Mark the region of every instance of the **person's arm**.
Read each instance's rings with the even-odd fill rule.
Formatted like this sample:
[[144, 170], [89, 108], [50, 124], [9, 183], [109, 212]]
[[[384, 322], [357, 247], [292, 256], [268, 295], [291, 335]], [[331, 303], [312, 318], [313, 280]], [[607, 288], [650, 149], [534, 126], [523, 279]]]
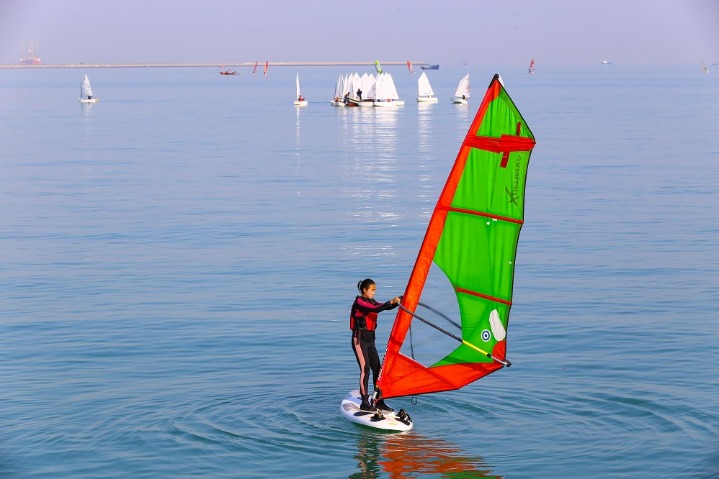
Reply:
[[396, 308], [399, 302], [400, 298], [396, 297], [384, 303], [379, 303], [373, 300], [371, 301], [364, 298], [360, 297], [357, 301], [358, 308], [364, 313], [376, 312], [377, 313], [387, 310]]

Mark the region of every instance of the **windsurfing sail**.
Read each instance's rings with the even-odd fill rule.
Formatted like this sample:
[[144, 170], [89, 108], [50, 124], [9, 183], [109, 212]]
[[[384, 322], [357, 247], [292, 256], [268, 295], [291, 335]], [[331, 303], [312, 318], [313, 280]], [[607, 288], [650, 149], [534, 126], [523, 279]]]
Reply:
[[258, 63], [256, 60], [252, 73], [254, 76], [256, 73], [257, 68], [258, 64]]
[[[521, 114], [505, 90], [499, 75], [495, 74], [464, 140], [433, 212], [391, 331], [378, 384], [382, 396], [386, 398], [458, 389], [511, 363], [506, 358], [506, 335], [512, 299], [515, 257], [520, 230], [523, 223], [526, 176], [530, 154], [535, 144], [534, 137]], [[427, 280], [431, 270], [446, 282], [448, 299], [459, 312], [458, 322], [447, 317], [449, 325], [440, 326], [427, 320], [418, 309], [430, 287]], [[419, 352], [413, 343], [413, 330], [419, 325], [426, 328], [425, 321], [446, 340], [428, 344], [437, 359], [427, 362], [414, 357]]]
[[407, 60], [407, 62], [406, 62], [408, 70], [410, 74], [414, 74], [414, 69], [413, 65], [411, 61]]
[[700, 60], [701, 66], [704, 73], [709, 73], [709, 69], [707, 67], [704, 63], [704, 62]]
[[382, 68], [380, 63], [379, 60], [376, 60], [374, 64], [377, 73], [380, 74], [382, 73]]
[[263, 71], [264, 76], [267, 76], [268, 74], [268, 69], [269, 63], [270, 62], [266, 61], [264, 67], [264, 73]]
[[530, 75], [534, 74], [535, 70], [535, 60], [533, 59], [531, 59], [528, 71]]

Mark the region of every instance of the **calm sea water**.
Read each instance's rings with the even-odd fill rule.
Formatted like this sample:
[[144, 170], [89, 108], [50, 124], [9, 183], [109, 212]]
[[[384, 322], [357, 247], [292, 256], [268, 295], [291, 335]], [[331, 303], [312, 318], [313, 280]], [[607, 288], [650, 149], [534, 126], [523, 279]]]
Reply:
[[[475, 67], [445, 67], [428, 73], [441, 103], [420, 108], [414, 101], [417, 75], [390, 68], [406, 106], [394, 112], [330, 107], [337, 75], [353, 69], [299, 69], [308, 108], [293, 108], [295, 68], [271, 68], [269, 76], [222, 77], [213, 69], [0, 70], [0, 476], [4, 478], [246, 477], [349, 478], [449, 477], [559, 478], [719, 478], [719, 319], [715, 309], [719, 293], [719, 76], [692, 68], [598, 66], [579, 70], [539, 70], [531, 78], [522, 67], [501, 69], [506, 86], [538, 140], [530, 165], [525, 224], [520, 241], [508, 353], [514, 365], [460, 391], [389, 402], [412, 413], [416, 429], [407, 435], [377, 434], [342, 420], [338, 402], [357, 382], [357, 367], [349, 346], [347, 316], [359, 278], [374, 277], [380, 300], [402, 293], [436, 198], [494, 71]], [[471, 73], [474, 94], [467, 108], [448, 103], [460, 76]], [[82, 106], [77, 100], [82, 74], [89, 73], [99, 104]], [[380, 345], [385, 339], [393, 316], [380, 317]]]

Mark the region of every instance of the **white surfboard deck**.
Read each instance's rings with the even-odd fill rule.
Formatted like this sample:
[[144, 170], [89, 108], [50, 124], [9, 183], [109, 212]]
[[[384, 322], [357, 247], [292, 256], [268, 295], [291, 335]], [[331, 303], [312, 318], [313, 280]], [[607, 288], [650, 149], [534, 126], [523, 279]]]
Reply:
[[383, 418], [377, 418], [375, 412], [371, 411], [361, 411], [359, 407], [361, 403], [361, 397], [358, 390], [353, 390], [347, 394], [341, 403], [340, 410], [341, 414], [349, 421], [365, 426], [377, 429], [402, 432], [411, 430], [413, 427], [413, 421], [407, 415], [407, 420], [404, 422], [399, 419], [397, 411], [393, 412], [381, 411]]

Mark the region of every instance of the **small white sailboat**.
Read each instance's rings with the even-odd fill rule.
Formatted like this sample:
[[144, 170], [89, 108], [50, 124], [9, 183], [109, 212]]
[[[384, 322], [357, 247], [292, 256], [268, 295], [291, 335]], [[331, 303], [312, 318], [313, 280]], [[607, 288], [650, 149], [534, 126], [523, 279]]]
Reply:
[[404, 101], [399, 99], [399, 96], [391, 74], [387, 73], [377, 74], [375, 87], [374, 106], [377, 107], [395, 107], [404, 106]]
[[302, 97], [300, 87], [299, 76], [297, 73], [296, 80], [296, 98], [294, 102], [295, 107], [296, 106], [306, 106], [308, 105], [308, 101]]
[[79, 100], [82, 103], [94, 103], [98, 101], [98, 99], [94, 97], [92, 91], [89, 79], [87, 75], [84, 75], [83, 83], [82, 81], [81, 86], [81, 94]]
[[340, 74], [338, 78], [337, 83], [335, 88], [334, 99], [330, 102], [332, 105], [341, 107], [345, 106], [344, 100], [346, 84], [349, 78], [345, 75]]
[[466, 74], [460, 81], [456, 90], [455, 94], [452, 98], [452, 102], [456, 104], [467, 104], [467, 100], [470, 98], [470, 91], [469, 74]]
[[426, 73], [422, 72], [421, 76], [418, 79], [418, 94], [417, 101], [425, 103], [437, 103], [438, 101], [437, 97], [434, 96], [434, 93]]

